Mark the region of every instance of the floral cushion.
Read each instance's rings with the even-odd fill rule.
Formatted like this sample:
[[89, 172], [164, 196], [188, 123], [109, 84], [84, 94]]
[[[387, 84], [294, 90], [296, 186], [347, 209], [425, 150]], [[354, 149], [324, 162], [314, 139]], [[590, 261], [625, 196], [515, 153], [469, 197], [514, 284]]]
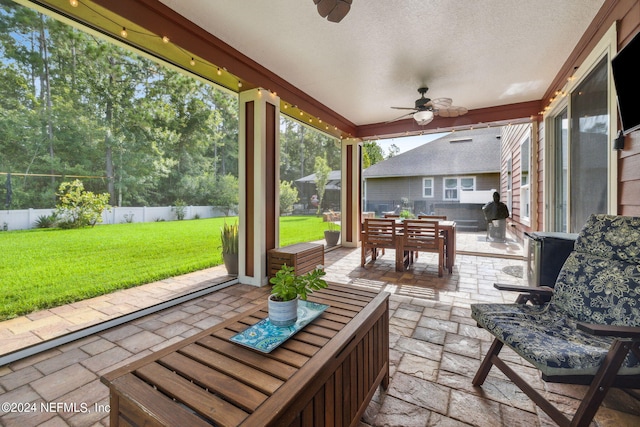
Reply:
[[[480, 326], [484, 328], [536, 367], [546, 376], [563, 375], [594, 375], [606, 356], [613, 338], [594, 336], [577, 329], [575, 320], [558, 311], [550, 304], [538, 306], [515, 304], [471, 304], [472, 316]], [[640, 361], [630, 352], [620, 370], [619, 375], [640, 375]]]
[[[483, 327], [547, 375], [593, 375], [604, 359], [613, 340], [609, 337], [597, 337], [578, 330], [576, 326], [577, 321], [607, 325], [640, 326], [640, 218], [603, 215], [591, 215], [576, 241], [574, 250], [567, 259], [558, 276], [551, 301], [543, 306], [508, 304], [472, 304], [472, 317]], [[640, 374], [640, 361], [632, 354], [628, 354], [619, 375]]]
[[618, 217], [603, 215], [592, 215], [578, 237], [574, 250], [565, 262], [560, 272], [554, 288], [554, 294], [551, 302], [556, 308], [581, 321], [600, 324], [628, 326], [640, 326], [640, 218]]
[[605, 258], [615, 259], [628, 262], [635, 264], [640, 264], [640, 217], [631, 217], [607, 215], [602, 214], [600, 215], [591, 215], [587, 222], [581, 231], [575, 245], [575, 252], [587, 253]]

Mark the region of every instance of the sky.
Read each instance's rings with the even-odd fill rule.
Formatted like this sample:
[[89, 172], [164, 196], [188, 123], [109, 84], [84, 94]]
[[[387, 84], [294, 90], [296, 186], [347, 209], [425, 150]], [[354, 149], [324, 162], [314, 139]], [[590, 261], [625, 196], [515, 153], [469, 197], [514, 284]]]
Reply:
[[388, 139], [381, 139], [376, 141], [382, 149], [385, 156], [386, 157], [392, 144], [395, 144], [400, 150], [399, 154], [412, 149], [448, 134], [448, 133], [440, 133], [417, 136], [411, 136]]

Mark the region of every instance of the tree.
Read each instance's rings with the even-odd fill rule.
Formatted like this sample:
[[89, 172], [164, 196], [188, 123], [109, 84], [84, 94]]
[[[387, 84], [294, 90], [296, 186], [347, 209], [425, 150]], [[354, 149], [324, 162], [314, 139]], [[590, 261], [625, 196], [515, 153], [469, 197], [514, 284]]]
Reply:
[[280, 208], [280, 214], [289, 213], [293, 212], [293, 205], [299, 201], [299, 197], [298, 190], [294, 187], [293, 182], [281, 181], [280, 184], [279, 202]]
[[389, 159], [400, 153], [400, 148], [395, 144], [391, 144], [388, 150], [388, 153], [386, 158]]
[[230, 217], [232, 210], [237, 209], [239, 201], [239, 187], [238, 180], [235, 176], [228, 174], [220, 177], [217, 181], [216, 190], [211, 199], [211, 204], [220, 208], [226, 210], [226, 215]]
[[363, 163], [362, 167], [365, 169], [385, 159], [384, 158], [382, 148], [374, 141], [363, 142], [362, 150], [363, 158], [362, 163]]
[[329, 174], [331, 172], [331, 168], [328, 166], [327, 161], [324, 157], [318, 156], [315, 159], [315, 168], [314, 166], [316, 181], [316, 190], [318, 197], [319, 201], [318, 205], [317, 214], [321, 212], [324, 196], [325, 191], [328, 180]]
[[89, 226], [93, 227], [97, 223], [102, 222], [102, 212], [111, 208], [108, 204], [109, 197], [109, 193], [97, 194], [90, 191], [85, 191], [82, 183], [79, 179], [72, 182], [63, 182], [60, 186], [57, 194], [59, 201], [55, 212], [58, 219], [58, 225], [62, 228], [79, 228]]

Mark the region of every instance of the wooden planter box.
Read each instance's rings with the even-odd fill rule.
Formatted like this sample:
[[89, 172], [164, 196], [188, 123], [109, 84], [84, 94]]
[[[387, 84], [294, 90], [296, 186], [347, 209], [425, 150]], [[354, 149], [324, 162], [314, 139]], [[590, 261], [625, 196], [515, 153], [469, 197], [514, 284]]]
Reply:
[[301, 275], [313, 270], [319, 265], [324, 265], [324, 245], [311, 243], [300, 243], [297, 244], [269, 250], [267, 254], [267, 273], [269, 277], [273, 277], [284, 264], [294, 268], [295, 275]]

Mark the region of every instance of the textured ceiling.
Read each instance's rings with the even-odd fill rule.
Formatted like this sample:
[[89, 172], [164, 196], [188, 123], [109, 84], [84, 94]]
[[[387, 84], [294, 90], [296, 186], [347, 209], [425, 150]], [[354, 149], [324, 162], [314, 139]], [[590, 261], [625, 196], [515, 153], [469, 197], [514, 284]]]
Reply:
[[332, 23], [320, 17], [312, 0], [160, 0], [164, 4], [278, 75], [355, 124], [360, 125], [389, 121], [403, 114], [390, 106], [413, 106], [419, 86], [429, 86], [429, 98], [448, 97], [453, 99], [453, 104], [473, 109], [537, 100], [541, 98], [605, 0], [548, 0], [526, 1], [502, 0], [354, 0], [350, 11], [340, 23]]

